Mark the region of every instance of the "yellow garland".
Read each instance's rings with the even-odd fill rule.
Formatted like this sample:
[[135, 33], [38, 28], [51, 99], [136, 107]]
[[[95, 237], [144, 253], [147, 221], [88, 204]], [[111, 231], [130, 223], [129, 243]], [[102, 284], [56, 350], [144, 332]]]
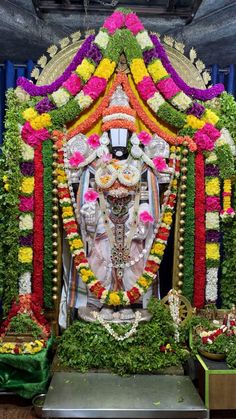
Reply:
[[109, 298], [111, 306], [112, 305], [117, 306], [121, 304], [121, 300], [119, 296], [116, 292], [111, 292]]
[[23, 177], [20, 189], [23, 194], [32, 194], [34, 189], [34, 177]]
[[116, 66], [116, 63], [107, 58], [103, 58], [105, 59], [102, 59], [97, 68], [94, 74], [94, 76], [105, 78], [107, 80], [110, 78], [114, 71]]
[[202, 120], [213, 125], [214, 125], [219, 121], [219, 117], [211, 110], [210, 109], [206, 109], [206, 110], [203, 115]]
[[218, 260], [220, 259], [219, 243], [206, 243], [206, 257], [207, 259]]
[[76, 73], [86, 82], [91, 76], [94, 72], [95, 68], [94, 64], [93, 64], [85, 58], [84, 58], [82, 62], [76, 69]]
[[208, 196], [212, 196], [219, 195], [220, 191], [220, 183], [218, 178], [215, 178], [211, 179], [207, 179], [206, 182], [206, 193]]
[[39, 130], [46, 127], [50, 126], [52, 122], [51, 123], [51, 118], [49, 114], [45, 113], [43, 113], [30, 121], [30, 124], [33, 129], [38, 130]]
[[33, 258], [33, 249], [30, 247], [20, 247], [19, 250], [18, 254], [18, 258], [19, 262], [24, 263], [31, 263]]
[[148, 77], [149, 75], [147, 70], [143, 59], [139, 58], [134, 58], [136, 59], [133, 59], [131, 64], [130, 66], [131, 72], [133, 76], [135, 83], [137, 84], [141, 81], [142, 81], [144, 77]]
[[156, 82], [168, 76], [170, 76], [169, 75], [162, 64], [161, 60], [157, 60], [152, 63], [148, 65], [148, 71], [152, 77], [154, 82]]
[[38, 116], [38, 114], [36, 110], [32, 107], [28, 108], [24, 111], [22, 115], [25, 120], [30, 121]]
[[192, 115], [187, 115], [186, 118], [187, 123], [186, 123], [185, 127], [190, 127], [194, 129], [201, 129], [205, 124], [205, 122], [201, 120], [199, 120], [196, 116]]

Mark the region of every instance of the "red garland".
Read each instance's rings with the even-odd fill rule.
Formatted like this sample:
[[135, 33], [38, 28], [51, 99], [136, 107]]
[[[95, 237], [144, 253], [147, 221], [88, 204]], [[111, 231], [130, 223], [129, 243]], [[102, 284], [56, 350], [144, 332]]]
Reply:
[[35, 179], [34, 200], [35, 204], [34, 217], [34, 226], [33, 261], [33, 271], [32, 286], [33, 298], [42, 308], [43, 302], [43, 248], [44, 244], [43, 217], [44, 213], [43, 200], [43, 169], [42, 146], [42, 142], [36, 149], [34, 154], [35, 174]]
[[200, 308], [204, 307], [205, 300], [206, 266], [206, 248], [205, 241], [206, 243], [205, 230], [205, 189], [204, 166], [204, 158], [202, 153], [198, 151], [196, 154], [195, 167], [196, 194], [195, 205], [195, 246], [194, 269], [194, 295], [193, 299], [195, 307]]

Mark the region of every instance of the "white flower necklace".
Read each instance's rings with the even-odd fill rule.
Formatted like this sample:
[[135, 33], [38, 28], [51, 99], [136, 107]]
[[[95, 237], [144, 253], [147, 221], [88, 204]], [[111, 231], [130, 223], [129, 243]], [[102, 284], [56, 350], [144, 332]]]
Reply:
[[92, 313], [95, 319], [99, 321], [99, 322], [114, 339], [118, 341], [123, 341], [127, 339], [137, 332], [137, 328], [138, 326], [142, 316], [140, 312], [138, 311], [135, 312], [135, 318], [131, 329], [123, 335], [120, 335], [114, 331], [110, 324], [111, 323], [106, 322], [99, 314], [99, 313], [94, 311]]

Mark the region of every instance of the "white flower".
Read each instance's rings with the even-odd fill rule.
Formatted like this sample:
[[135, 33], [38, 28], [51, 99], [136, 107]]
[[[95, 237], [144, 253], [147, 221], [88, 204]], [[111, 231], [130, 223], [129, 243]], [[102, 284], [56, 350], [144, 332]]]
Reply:
[[147, 32], [148, 31], [142, 31], [144, 32], [139, 32], [136, 36], [136, 38], [142, 50], [144, 50], [146, 48], [152, 48], [153, 46], [153, 44]]
[[183, 111], [184, 111], [189, 108], [192, 103], [191, 97], [190, 99], [185, 93], [181, 91], [176, 96], [171, 99], [171, 103], [180, 110]]
[[99, 32], [95, 38], [94, 43], [98, 45], [100, 47], [105, 49], [106, 48], [109, 41], [109, 37], [107, 33], [103, 31], [99, 31]]
[[207, 268], [206, 279], [206, 292], [205, 290], [206, 296], [206, 301], [208, 302], [212, 302], [216, 301], [218, 293], [217, 291], [218, 275], [218, 268], [209, 268], [208, 270]]
[[216, 212], [207, 212], [206, 215], [206, 229], [209, 230], [219, 230], [219, 214]]
[[82, 110], [83, 110], [87, 108], [93, 103], [93, 99], [88, 95], [84, 95], [84, 93], [82, 90], [80, 93], [75, 96], [75, 98], [77, 101], [81, 109]]
[[62, 88], [61, 88], [56, 91], [57, 92], [52, 93], [52, 97], [54, 101], [58, 108], [59, 107], [64, 106], [69, 100], [70, 99], [70, 95], [67, 91]]
[[26, 272], [22, 274], [21, 274], [19, 278], [19, 295], [24, 294], [30, 294], [31, 292], [31, 274], [30, 272]]
[[20, 230], [32, 230], [33, 228], [33, 219], [32, 215], [28, 214], [23, 214], [18, 218], [20, 219], [19, 226]]
[[147, 102], [151, 109], [156, 113], [161, 105], [166, 102], [159, 92], [155, 92], [155, 94], [151, 98], [147, 100]]
[[210, 153], [206, 159], [206, 163], [208, 164], [212, 164], [217, 162], [217, 157], [216, 153], [212, 151], [211, 153], [210, 151]]
[[21, 145], [22, 155], [24, 161], [29, 161], [34, 159], [34, 151], [33, 147], [30, 146], [23, 141], [22, 141]]
[[19, 86], [15, 89], [15, 92], [14, 90], [16, 96], [19, 100], [20, 102], [24, 102], [29, 100], [30, 99], [30, 95], [24, 90]]

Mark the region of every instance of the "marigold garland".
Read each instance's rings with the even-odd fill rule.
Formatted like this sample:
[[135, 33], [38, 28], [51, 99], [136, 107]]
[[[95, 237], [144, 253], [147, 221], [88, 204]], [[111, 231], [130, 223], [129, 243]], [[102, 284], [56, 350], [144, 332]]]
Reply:
[[[83, 282], [87, 284], [91, 292], [104, 303], [110, 305], [127, 305], [132, 304], [140, 298], [143, 293], [147, 291], [157, 273], [163, 254], [163, 248], [155, 247], [158, 243], [166, 245], [172, 221], [177, 188], [177, 180], [174, 178], [171, 185], [171, 192], [169, 196], [168, 201], [164, 210], [161, 226], [158, 232], [142, 275], [133, 287], [128, 291], [109, 291], [104, 288], [101, 282], [96, 279], [95, 275], [91, 270], [88, 263], [82, 241], [79, 235], [77, 223], [74, 214], [67, 182], [66, 174], [64, 171], [64, 154], [61, 142], [59, 142], [58, 157], [58, 190], [60, 202], [62, 209], [62, 215], [64, 228], [66, 232], [70, 247], [73, 256], [76, 269], [80, 275]], [[160, 239], [160, 235], [163, 229], [166, 233], [166, 240]], [[177, 164], [175, 175], [178, 175], [179, 169]]]

